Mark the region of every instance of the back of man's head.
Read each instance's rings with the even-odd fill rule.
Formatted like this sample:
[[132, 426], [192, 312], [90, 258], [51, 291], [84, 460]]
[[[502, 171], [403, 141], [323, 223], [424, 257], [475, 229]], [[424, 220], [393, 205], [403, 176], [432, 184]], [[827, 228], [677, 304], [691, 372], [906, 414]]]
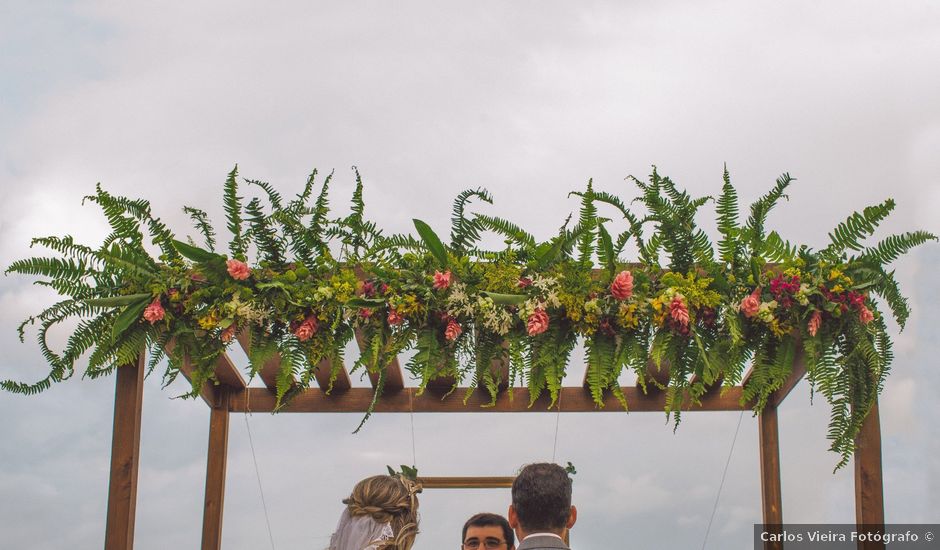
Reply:
[[556, 464], [548, 463], [536, 463], [525, 466], [516, 477], [512, 486], [512, 504], [519, 523], [525, 532], [530, 533], [546, 531], [557, 532], [566, 529], [571, 511], [572, 482], [564, 468]]

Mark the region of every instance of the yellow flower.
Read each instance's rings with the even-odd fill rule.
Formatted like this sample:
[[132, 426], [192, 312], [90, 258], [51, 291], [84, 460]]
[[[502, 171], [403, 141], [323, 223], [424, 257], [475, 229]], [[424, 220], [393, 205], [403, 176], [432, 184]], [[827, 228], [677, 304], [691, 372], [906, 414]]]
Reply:
[[219, 319], [216, 312], [213, 311], [209, 314], [205, 316], [198, 319], [197, 322], [201, 328], [207, 330], [211, 330], [215, 328], [219, 323]]
[[842, 276], [842, 272], [840, 270], [833, 268], [830, 272], [829, 276], [829, 280], [835, 280], [841, 277]]
[[844, 289], [841, 284], [837, 284], [832, 288], [832, 292], [837, 293], [843, 292], [845, 290]]
[[637, 306], [635, 303], [630, 304], [621, 304], [618, 311], [617, 320], [619, 326], [625, 329], [633, 329], [637, 327], [639, 323], [639, 320], [636, 314]]

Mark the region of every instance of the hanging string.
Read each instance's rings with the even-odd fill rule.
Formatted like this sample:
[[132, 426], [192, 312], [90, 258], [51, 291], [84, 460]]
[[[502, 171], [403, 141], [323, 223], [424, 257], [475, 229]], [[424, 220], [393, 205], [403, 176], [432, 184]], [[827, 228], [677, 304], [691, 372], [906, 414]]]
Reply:
[[413, 458], [412, 465], [413, 468], [417, 468], [416, 451], [416, 444], [414, 418], [413, 393], [412, 389], [408, 389], [409, 400], [410, 418], [411, 435], [412, 451]]
[[255, 450], [249, 421], [250, 407], [250, 391], [247, 391], [248, 399], [246, 399], [246, 411], [244, 415], [245, 422], [250, 448], [252, 455], [257, 480], [269, 538], [271, 549], [275, 550], [275, 546], [267, 507], [265, 498], [257, 459]]
[[742, 410], [739, 416], [737, 425], [728, 455], [722, 476], [709, 522], [707, 526], [702, 546], [702, 550], [704, 550], [706, 546], [711, 527], [713, 523], [718, 506], [721, 494], [736, 442], [743, 417], [744, 411]]
[[559, 391], [558, 399], [556, 405], [557, 412], [556, 415], [556, 422], [555, 427], [553, 448], [552, 455], [552, 463], [556, 462], [556, 456], [558, 440], [560, 419], [561, 411], [561, 403], [562, 395]]

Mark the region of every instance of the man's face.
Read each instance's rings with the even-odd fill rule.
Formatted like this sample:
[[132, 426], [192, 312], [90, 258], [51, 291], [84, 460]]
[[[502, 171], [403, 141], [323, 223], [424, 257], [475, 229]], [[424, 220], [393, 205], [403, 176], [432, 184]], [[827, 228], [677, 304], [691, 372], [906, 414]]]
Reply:
[[[488, 526], [469, 526], [463, 542], [465, 548], [480, 550], [490, 550], [494, 549], [503, 550], [507, 550], [507, 542], [501, 527], [496, 525]], [[513, 547], [508, 547], [508, 550], [513, 550]]]

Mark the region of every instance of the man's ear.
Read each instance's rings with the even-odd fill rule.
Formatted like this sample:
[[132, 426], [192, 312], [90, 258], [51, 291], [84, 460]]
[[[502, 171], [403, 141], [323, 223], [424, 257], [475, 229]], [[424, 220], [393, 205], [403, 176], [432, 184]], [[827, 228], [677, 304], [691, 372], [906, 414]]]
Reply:
[[569, 530], [571, 528], [575, 525], [577, 518], [577, 511], [576, 507], [572, 505], [570, 511], [568, 521], [566, 526]]
[[515, 510], [513, 505], [510, 504], [507, 515], [507, 519], [509, 524], [511, 528], [516, 529], [519, 527], [518, 517]]

